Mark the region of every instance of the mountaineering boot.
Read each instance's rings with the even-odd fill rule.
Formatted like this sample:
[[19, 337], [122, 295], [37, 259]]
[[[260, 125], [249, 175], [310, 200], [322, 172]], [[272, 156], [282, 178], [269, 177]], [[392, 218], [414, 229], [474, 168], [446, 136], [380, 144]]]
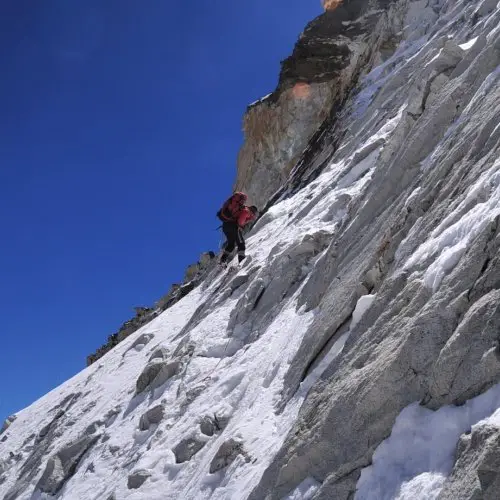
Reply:
[[224, 268], [227, 268], [230, 255], [231, 255], [231, 253], [224, 250], [219, 260], [219, 265]]
[[243, 251], [238, 251], [238, 263], [241, 264], [241, 263], [246, 257], [245, 252]]
[[252, 256], [250, 255], [251, 256], [246, 256], [242, 263], [241, 262], [240, 268], [242, 268], [246, 267], [250, 264], [252, 260]]

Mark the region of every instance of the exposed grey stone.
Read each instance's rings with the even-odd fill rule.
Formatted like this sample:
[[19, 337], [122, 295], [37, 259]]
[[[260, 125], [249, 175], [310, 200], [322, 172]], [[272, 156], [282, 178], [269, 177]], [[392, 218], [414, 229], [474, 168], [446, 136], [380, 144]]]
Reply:
[[143, 431], [149, 429], [151, 425], [158, 424], [160, 423], [164, 416], [165, 409], [163, 405], [160, 404], [150, 409], [144, 414], [141, 416], [139, 424], [139, 429]]
[[157, 347], [151, 354], [149, 358], [149, 362], [155, 359], [158, 359], [165, 360], [169, 358], [170, 353], [168, 349], [164, 347]]
[[473, 429], [471, 435], [463, 435], [457, 448], [456, 461], [452, 472], [438, 498], [440, 500], [453, 500], [457, 499], [472, 500], [497, 500], [500, 489], [500, 429], [493, 426], [478, 426]]
[[339, 478], [334, 474], [330, 476], [324, 481], [319, 489], [314, 496], [314, 500], [329, 500], [333, 499], [338, 500], [352, 500], [352, 493], [355, 489], [361, 472], [357, 470], [347, 475]]
[[16, 452], [10, 451], [9, 454], [9, 460], [14, 462], [17, 463], [21, 461], [23, 457], [23, 454], [20, 452], [14, 453]]
[[35, 444], [36, 444], [43, 440], [51, 430], [52, 429], [56, 426], [58, 421], [65, 415], [65, 411], [63, 410], [58, 410], [58, 411], [53, 419], [40, 430], [35, 440]]
[[205, 252], [200, 255], [199, 261], [189, 266], [186, 270], [184, 278], [184, 285], [192, 282], [198, 282], [206, 275], [208, 271], [214, 267], [216, 260], [215, 258], [216, 256], [214, 252], [210, 251], [211, 252]]
[[140, 488], [151, 475], [152, 475], [150, 471], [146, 470], [138, 470], [129, 475], [127, 485], [128, 489], [136, 489]]
[[359, 163], [365, 159], [372, 153], [378, 149], [385, 144], [385, 139], [381, 138], [369, 143], [354, 153], [353, 157], [350, 164], [351, 168]]
[[50, 412], [57, 412], [60, 410], [68, 411], [80, 398], [83, 394], [81, 392], [77, 392], [75, 393], [71, 393], [66, 396], [59, 402], [53, 407], [51, 408]]
[[210, 465], [209, 469], [210, 473], [214, 473], [229, 466], [240, 455], [244, 457], [247, 462], [249, 461], [249, 457], [245, 451], [242, 443], [231, 438], [223, 443], [220, 447], [213, 459]]
[[217, 430], [215, 423], [211, 417], [205, 416], [200, 423], [200, 431], [205, 435], [209, 436], [213, 436]]
[[100, 421], [97, 421], [92, 423], [88, 426], [87, 427], [84, 432], [85, 435], [91, 435], [96, 433], [99, 428], [100, 427], [104, 425], [104, 423]]
[[104, 423], [106, 427], [108, 427], [112, 425], [121, 411], [121, 406], [118, 405], [107, 412], [104, 417]]
[[500, 361], [497, 354], [500, 337], [500, 315], [497, 310], [500, 302], [500, 290], [495, 290], [486, 294], [471, 306], [458, 326], [441, 351], [433, 368], [427, 406], [436, 409], [444, 405], [452, 403], [462, 403], [474, 396], [478, 388], [485, 390], [500, 379]]
[[180, 342], [172, 354], [174, 358], [179, 359], [185, 362], [190, 359], [193, 355], [196, 348], [196, 344], [191, 341], [189, 337], [187, 337]]
[[[86, 414], [87, 413], [93, 409], [97, 403], [94, 399], [87, 404], [85, 406], [82, 411], [82, 414]], [[85, 396], [89, 394], [90, 392], [89, 390], [85, 395]]]
[[146, 366], [136, 382], [136, 394], [140, 394], [146, 390], [151, 390], [160, 386], [168, 380], [182, 371], [182, 363], [179, 361], [173, 361], [167, 362], [160, 359], [154, 359]]
[[134, 349], [136, 350], [140, 350], [154, 338], [154, 334], [147, 333], [143, 333], [138, 337], [124, 353], [124, 356], [129, 352]]
[[177, 296], [178, 300], [179, 300], [191, 292], [196, 286], [197, 284], [194, 280], [184, 284], [179, 288]]
[[206, 442], [193, 438], [188, 438], [181, 441], [173, 450], [176, 459], [176, 463], [183, 463], [188, 461], [205, 446]]
[[98, 440], [100, 436], [84, 436], [74, 442], [67, 444], [48, 460], [46, 467], [36, 487], [37, 490], [54, 496], [63, 486], [66, 481], [75, 473], [79, 463], [84, 455]]
[[[20, 468], [16, 482], [4, 496], [3, 500], [17, 500], [27, 488], [31, 487], [49, 451], [55, 440], [63, 434], [66, 428], [65, 423], [65, 411], [60, 408], [66, 407], [76, 400], [71, 395], [49, 411], [49, 413], [56, 412], [48, 424], [45, 425], [34, 438], [33, 445], [26, 449], [27, 456]], [[16, 455], [11, 453], [9, 456], [9, 461], [23, 458], [21, 454]]]
[[184, 399], [182, 400], [180, 404], [182, 409], [185, 410], [186, 407], [190, 405], [193, 401], [205, 391], [207, 387], [207, 384], [203, 383], [191, 388], [186, 391]]
[[218, 431], [220, 431], [224, 430], [227, 426], [231, 418], [231, 416], [230, 415], [218, 414], [214, 414], [214, 415], [213, 419], [215, 424]]
[[230, 282], [229, 287], [231, 290], [233, 292], [239, 288], [243, 285], [248, 282], [249, 278], [249, 274], [239, 274]]
[[308, 271], [307, 264], [328, 245], [331, 235], [325, 231], [317, 231], [317, 232], [305, 235], [296, 241], [291, 243], [284, 252], [281, 245], [276, 246], [271, 252], [268, 265], [254, 278], [231, 313], [228, 325], [228, 334], [245, 344], [257, 340], [258, 331], [264, 331], [267, 325], [271, 323], [283, 308], [285, 298], [291, 298], [307, 275]]
[[[354, 495], [355, 481], [344, 481], [341, 490], [338, 482], [369, 464], [375, 449], [390, 433], [395, 420], [404, 407], [419, 400], [435, 409], [444, 404], [460, 404], [500, 381], [498, 361], [498, 328], [500, 313], [498, 306], [500, 237], [496, 209], [473, 228], [459, 230], [459, 224], [497, 200], [497, 161], [500, 154], [500, 92], [497, 69], [500, 62], [500, 36], [492, 31], [499, 18], [490, 19], [487, 41], [459, 72], [465, 54], [450, 42], [450, 31], [467, 39], [463, 15], [434, 3], [427, 6], [396, 1], [383, 4], [387, 23], [397, 26], [402, 20], [405, 40], [414, 40], [405, 24], [412, 19], [420, 24], [415, 33], [436, 30], [434, 36], [408, 65], [397, 52], [389, 65], [380, 69], [386, 78], [361, 116], [337, 117], [336, 123], [324, 123], [324, 141], [314, 141], [281, 192], [283, 197], [307, 185], [320, 168], [342, 164], [360, 147], [360, 134], [367, 142], [387, 120], [397, 116], [397, 124], [381, 147], [361, 196], [354, 195], [329, 244], [312, 268], [299, 296], [299, 310], [314, 310], [314, 316], [286, 375], [281, 410], [296, 393], [317, 357], [348, 321], [361, 294], [361, 282], [377, 299], [351, 332], [342, 352], [323, 373], [318, 383], [312, 388], [284, 445], [252, 494], [250, 500], [279, 500], [308, 476], [327, 484], [333, 495]], [[433, 238], [454, 233], [463, 230], [470, 236], [465, 251], [456, 253], [456, 260], [433, 277], [433, 264], [453, 247], [434, 249]], [[426, 241], [429, 249], [419, 261], [411, 259]], [[492, 180], [482, 186], [470, 189], [481, 178]], [[328, 142], [342, 145], [328, 155]], [[441, 16], [442, 28], [441, 32], [435, 16]], [[496, 83], [486, 89], [493, 75]], [[347, 133], [341, 139], [335, 130]], [[406, 20], [407, 7], [413, 12]]]
[[32, 433], [24, 440], [22, 446], [23, 448], [28, 445], [29, 442], [35, 439], [36, 435], [35, 433]]
[[200, 425], [200, 429], [202, 433], [208, 436], [211, 436], [218, 432], [224, 430], [229, 422], [230, 418], [229, 416], [224, 416], [215, 414], [212, 416], [206, 416], [201, 420]]

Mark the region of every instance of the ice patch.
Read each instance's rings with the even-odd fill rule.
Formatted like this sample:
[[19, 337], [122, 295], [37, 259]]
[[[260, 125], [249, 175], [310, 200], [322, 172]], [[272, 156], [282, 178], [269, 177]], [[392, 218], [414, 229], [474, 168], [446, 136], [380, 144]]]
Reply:
[[475, 37], [467, 42], [459, 45], [460, 48], [465, 51], [468, 50], [473, 47], [476, 42], [478, 39], [478, 37]]
[[418, 194], [420, 193], [422, 189], [421, 187], [418, 187], [410, 194], [405, 202], [405, 208], [407, 208]]
[[341, 353], [350, 334], [353, 328], [358, 324], [362, 317], [371, 306], [377, 294], [373, 295], [364, 295], [358, 300], [353, 313], [351, 323], [348, 331], [339, 336], [326, 354], [320, 362], [303, 381], [300, 386], [299, 394], [304, 397], [322, 375], [328, 367], [337, 357]]
[[436, 500], [446, 480], [445, 476], [438, 473], [424, 473], [417, 476], [413, 479], [403, 484], [395, 500], [413, 500], [417, 499], [422, 500]]
[[291, 493], [281, 499], [284, 500], [312, 500], [314, 495], [321, 485], [322, 484], [310, 477], [308, 477]]
[[375, 300], [376, 294], [369, 294], [363, 296], [358, 300], [352, 316], [352, 320], [350, 328], [351, 330], [358, 324], [362, 317], [371, 306]]
[[453, 468], [455, 448], [461, 435], [476, 426], [485, 425], [500, 425], [500, 383], [481, 395], [468, 401], [462, 406], [445, 406], [436, 411], [432, 411], [414, 403], [402, 410], [396, 420], [389, 438], [382, 442], [374, 452], [371, 466], [363, 469], [357, 485], [355, 500], [429, 500], [437, 498], [445, 481]]
[[323, 373], [328, 367], [337, 357], [341, 353], [350, 334], [350, 330], [340, 336], [335, 342], [328, 352], [314, 369], [302, 382], [300, 386], [299, 393], [300, 396], [306, 396], [309, 391], [312, 387], [319, 379]]
[[437, 53], [425, 66], [427, 67], [429, 66], [441, 56], [443, 49], [440, 49]]

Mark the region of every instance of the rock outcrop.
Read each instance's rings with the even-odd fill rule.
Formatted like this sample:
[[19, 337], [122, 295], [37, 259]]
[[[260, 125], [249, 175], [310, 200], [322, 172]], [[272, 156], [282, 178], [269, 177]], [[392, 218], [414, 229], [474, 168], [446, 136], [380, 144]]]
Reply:
[[149, 362], [140, 375], [136, 384], [136, 394], [139, 394], [147, 390], [152, 390], [159, 387], [182, 370], [182, 364], [179, 360], [165, 361], [157, 358]]
[[53, 457], [48, 460], [46, 467], [37, 485], [36, 489], [42, 492], [50, 495], [54, 495], [58, 493], [68, 479], [74, 474], [79, 463], [83, 456], [96, 442], [100, 436], [84, 436], [74, 442], [70, 443], [56, 453]]
[[102, 346], [94, 353], [87, 357], [87, 366], [89, 366], [107, 353], [122, 341], [140, 328], [149, 323], [164, 311], [180, 300], [195, 288], [213, 268], [215, 261], [215, 253], [210, 251], [202, 254], [198, 262], [189, 266], [186, 271], [184, 280], [182, 284], [173, 284], [169, 292], [163, 297], [155, 303], [154, 307], [135, 307], [136, 316], [122, 324], [118, 331], [108, 337], [107, 343]]
[[247, 192], [251, 201], [260, 207], [264, 207], [271, 197], [285, 182], [313, 136], [319, 132], [323, 123], [331, 118], [336, 119], [347, 98], [358, 83], [360, 75], [368, 71], [376, 63], [388, 57], [396, 48], [403, 22], [398, 3], [394, 0], [376, 0], [369, 2], [362, 0], [351, 0], [338, 5], [328, 5], [328, 10], [310, 23], [300, 37], [291, 56], [283, 61], [277, 89], [267, 97], [249, 106], [243, 121], [245, 141], [239, 155], [235, 189]]
[[139, 429], [144, 431], [149, 429], [153, 425], [157, 425], [161, 422], [164, 417], [165, 409], [163, 405], [158, 405], [149, 409], [146, 413], [141, 416], [139, 424]]
[[137, 489], [141, 487], [147, 480], [151, 475], [150, 471], [144, 470], [138, 470], [131, 474], [128, 478], [127, 485], [128, 489]]
[[170, 351], [164, 347], [160, 346], [153, 351], [149, 357], [149, 361], [156, 359], [167, 360], [170, 355]]
[[[332, 166], [352, 157], [363, 138], [380, 135], [378, 124], [385, 121], [380, 114], [389, 109], [397, 124], [372, 161], [366, 192], [350, 203], [347, 218], [307, 281], [298, 305], [316, 313], [287, 375], [285, 400], [297, 393], [310, 368], [324, 352], [324, 348], [348, 324], [359, 297], [368, 292], [377, 294], [373, 305], [350, 334], [341, 356], [330, 364], [321, 381], [311, 391], [292, 432], [250, 499], [280, 499], [308, 477], [313, 477], [322, 484], [313, 499], [352, 498], [361, 469], [370, 464], [374, 450], [389, 434], [399, 412], [415, 400], [435, 409], [447, 404], [461, 404], [500, 381], [500, 362], [497, 354], [500, 313], [498, 306], [498, 252], [500, 248], [499, 221], [500, 92], [498, 67], [500, 58], [499, 13], [490, 18], [489, 44], [481, 42], [468, 18], [478, 6], [454, 2], [424, 6], [422, 2], [409, 2], [404, 48], [391, 59], [391, 65], [382, 65], [382, 83], [377, 83], [380, 73], [367, 76], [368, 96], [362, 93], [352, 100], [352, 106], [364, 108], [362, 121], [356, 119], [356, 112], [336, 123], [336, 128], [349, 130], [341, 150], [333, 151], [329, 161]], [[407, 31], [411, 21], [419, 18], [428, 40], [423, 48]], [[470, 54], [449, 37], [450, 25], [457, 36], [467, 34], [475, 43]], [[366, 171], [348, 162], [350, 182], [363, 182]], [[399, 58], [406, 52], [415, 56], [410, 65]], [[330, 189], [342, 187], [342, 175], [330, 183]], [[315, 169], [314, 160], [306, 168]]]
[[462, 436], [458, 445], [455, 467], [448, 481], [440, 495], [438, 500], [472, 499], [497, 500], [500, 490], [500, 429], [495, 426], [484, 426], [473, 430], [470, 434]]
[[230, 418], [226, 416], [222, 416], [214, 414], [214, 417], [209, 416], [205, 416], [200, 423], [200, 430], [204, 435], [208, 436], [212, 436], [217, 433], [225, 429], [228, 423]]
[[173, 452], [175, 456], [176, 463], [183, 463], [188, 461], [206, 445], [206, 441], [201, 440], [194, 438], [189, 438], [182, 440], [179, 444], [174, 447]]
[[108, 337], [107, 343], [102, 346], [94, 353], [87, 357], [87, 366], [89, 366], [103, 356], [122, 341], [140, 328], [154, 319], [160, 312], [151, 308], [141, 307], [135, 307], [136, 314], [135, 317], [123, 323], [119, 330]]
[[239, 455], [246, 461], [250, 461], [250, 458], [246, 452], [243, 445], [241, 442], [231, 438], [223, 443], [212, 460], [209, 470], [211, 474], [212, 474], [226, 468], [234, 462]]

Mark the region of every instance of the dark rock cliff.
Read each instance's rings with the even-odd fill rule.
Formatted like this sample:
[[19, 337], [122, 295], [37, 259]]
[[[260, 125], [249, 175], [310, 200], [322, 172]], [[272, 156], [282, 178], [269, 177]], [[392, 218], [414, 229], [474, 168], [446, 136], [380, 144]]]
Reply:
[[402, 19], [398, 19], [398, 3], [391, 0], [379, 0], [371, 2], [347, 0], [335, 10], [328, 10], [309, 23], [298, 40], [291, 56], [283, 61], [278, 86], [269, 96], [249, 106], [243, 121], [245, 140], [238, 157], [238, 169], [235, 187], [248, 193], [252, 202], [262, 207], [284, 183], [310, 141], [328, 118], [340, 108], [357, 84], [361, 74], [369, 71], [373, 64], [390, 55], [397, 45], [398, 34], [402, 27]]

